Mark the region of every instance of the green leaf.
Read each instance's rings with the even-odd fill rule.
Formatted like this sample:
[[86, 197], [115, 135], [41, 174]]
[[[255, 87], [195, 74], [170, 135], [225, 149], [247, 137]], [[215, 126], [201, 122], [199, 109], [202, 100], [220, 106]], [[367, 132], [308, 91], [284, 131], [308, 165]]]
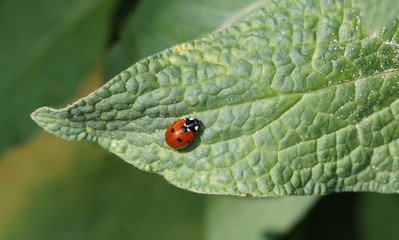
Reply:
[[242, 199], [223, 197], [213, 197], [208, 200], [207, 209], [205, 217], [206, 229], [206, 239], [209, 240], [231, 240], [238, 239], [265, 240], [280, 239], [281, 236], [286, 233], [303, 217], [316, 201], [318, 197], [294, 197], [259, 199]]
[[34, 131], [35, 127], [28, 114], [44, 104], [57, 104], [71, 96], [82, 79], [98, 60], [107, 39], [108, 21], [114, 5], [118, 1], [104, 0], [62, 0], [58, 1], [46, 0], [31, 1], [27, 0], [5, 0], [0, 2], [0, 27], [1, 31], [0, 44], [1, 51], [0, 58], [0, 107], [2, 114], [0, 121], [0, 153], [12, 144], [19, 142], [27, 138]]
[[193, 39], [232, 23], [248, 15], [258, 7], [263, 5], [268, 0], [197, 0], [193, 1], [181, 0], [144, 0], [139, 3], [126, 22], [122, 32], [120, 41], [113, 48], [107, 59], [106, 66], [106, 75], [110, 78], [142, 58], [179, 43]]
[[395, 0], [353, 0], [354, 4], [362, 9], [362, 16], [364, 16], [366, 29], [368, 29], [371, 33], [379, 30], [379, 29], [393, 21], [399, 14], [399, 1]]
[[[65, 139], [94, 141], [142, 170], [156, 172], [178, 187], [201, 193], [264, 196], [289, 195], [314, 195], [342, 191], [373, 191], [390, 193], [399, 191], [398, 172], [398, 130], [399, 102], [398, 22], [396, 21], [378, 35], [366, 36], [360, 23], [359, 12], [349, 1], [302, 1], [287, 0], [270, 2], [242, 22], [199, 39], [184, 43], [143, 59], [117, 76], [97, 91], [64, 109], [56, 110], [47, 107], [39, 109], [32, 114], [33, 119], [46, 130]], [[189, 148], [179, 151], [169, 148], [164, 141], [164, 131], [174, 120], [188, 116], [197, 117], [202, 123], [203, 128], [195, 142]]]

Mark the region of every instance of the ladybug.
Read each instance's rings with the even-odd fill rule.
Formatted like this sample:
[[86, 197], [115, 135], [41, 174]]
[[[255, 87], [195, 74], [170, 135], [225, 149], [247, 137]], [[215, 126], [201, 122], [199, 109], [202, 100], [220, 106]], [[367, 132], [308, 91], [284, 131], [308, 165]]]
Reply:
[[173, 148], [180, 149], [184, 148], [188, 146], [194, 141], [196, 133], [197, 133], [200, 127], [200, 123], [199, 120], [192, 118], [187, 118], [183, 119], [180, 119], [171, 124], [167, 129], [165, 135], [165, 141], [169, 146]]

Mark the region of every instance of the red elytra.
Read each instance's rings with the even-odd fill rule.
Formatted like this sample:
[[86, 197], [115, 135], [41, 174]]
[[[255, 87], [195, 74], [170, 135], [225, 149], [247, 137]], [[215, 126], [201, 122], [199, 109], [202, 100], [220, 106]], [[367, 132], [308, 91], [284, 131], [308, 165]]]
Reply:
[[165, 133], [165, 142], [171, 147], [176, 149], [180, 149], [184, 148], [188, 146], [194, 141], [196, 133], [198, 132], [200, 125], [198, 120], [196, 119], [191, 118], [188, 118], [184, 119], [180, 119], [171, 124], [167, 129]]

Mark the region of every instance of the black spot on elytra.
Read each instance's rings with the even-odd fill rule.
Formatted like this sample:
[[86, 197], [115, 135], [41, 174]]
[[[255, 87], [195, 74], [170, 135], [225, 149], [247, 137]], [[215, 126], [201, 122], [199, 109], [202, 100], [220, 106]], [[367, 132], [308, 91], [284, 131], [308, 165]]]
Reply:
[[174, 132], [174, 128], [172, 128], [171, 131], [172, 134]]
[[182, 142], [182, 139], [181, 138], [177, 138], [178, 143], [179, 142]]

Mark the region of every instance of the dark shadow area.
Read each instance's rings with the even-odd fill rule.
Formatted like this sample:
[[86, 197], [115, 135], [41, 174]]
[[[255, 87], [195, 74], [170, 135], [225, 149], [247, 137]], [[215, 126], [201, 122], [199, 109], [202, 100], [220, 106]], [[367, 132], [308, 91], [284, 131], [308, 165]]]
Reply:
[[361, 194], [357, 193], [340, 193], [338, 194], [331, 194], [323, 197], [301, 222], [289, 233], [285, 236], [278, 239], [283, 240], [295, 240], [299, 239], [314, 240], [321, 240], [319, 239], [328, 240], [360, 240], [356, 233], [356, 220], [355, 215], [357, 202]]
[[268, 240], [277, 240], [281, 239], [282, 235], [281, 233], [273, 232], [267, 232], [263, 234], [263, 239]]
[[119, 41], [121, 31], [127, 19], [133, 12], [135, 8], [140, 1], [138, 0], [120, 0], [118, 5], [115, 10], [111, 20], [110, 29], [109, 39], [108, 42], [108, 46], [112, 46], [115, 43]]

